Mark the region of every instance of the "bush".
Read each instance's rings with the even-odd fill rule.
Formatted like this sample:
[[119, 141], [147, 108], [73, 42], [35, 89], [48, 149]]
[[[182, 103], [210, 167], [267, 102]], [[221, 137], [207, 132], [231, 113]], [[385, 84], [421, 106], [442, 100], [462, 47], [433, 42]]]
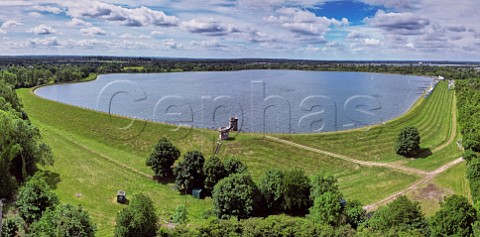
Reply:
[[473, 201], [476, 203], [480, 200], [480, 160], [476, 159], [472, 159], [467, 165], [467, 172], [466, 170], [467, 176], [466, 174], [468, 181], [469, 179], [469, 184]]
[[176, 176], [176, 188], [181, 191], [183, 191], [187, 193], [191, 193], [194, 188], [203, 188], [204, 184], [204, 177], [203, 168], [205, 160], [201, 152], [195, 151], [190, 151], [185, 154], [183, 160], [175, 167], [174, 172]]
[[[401, 196], [387, 205], [374, 212], [372, 216], [365, 224], [367, 228], [362, 231], [368, 233], [367, 236], [376, 233], [378, 234], [376, 236], [388, 235], [386, 233], [390, 233], [409, 232], [413, 231], [424, 235], [428, 235], [428, 225], [418, 202], [412, 202], [406, 196]], [[388, 234], [389, 237], [393, 235]]]
[[205, 176], [205, 181], [204, 183], [207, 193], [211, 193], [212, 192], [215, 185], [222, 179], [227, 176], [227, 173], [224, 166], [222, 162], [218, 157], [214, 156], [212, 156], [212, 157], [206, 160], [203, 167], [203, 171]]
[[327, 224], [334, 226], [338, 226], [342, 223], [341, 219], [342, 213], [342, 208], [341, 203], [342, 197], [340, 193], [336, 192], [334, 193], [330, 192], [326, 192], [314, 198], [314, 204], [309, 210], [309, 217], [315, 221], [320, 223]]
[[151, 166], [156, 176], [161, 177], [168, 177], [173, 175], [172, 167], [173, 165], [180, 155], [180, 151], [166, 138], [161, 138], [156, 145], [153, 151], [148, 159], [146, 163], [147, 166]]
[[72, 205], [68, 204], [66, 205], [58, 205], [55, 210], [48, 210], [39, 221], [32, 224], [30, 232], [31, 236], [47, 236], [84, 237], [95, 237], [96, 226], [91, 220], [87, 212], [83, 210], [80, 206], [76, 207]]
[[228, 175], [232, 174], [245, 172], [248, 170], [246, 165], [239, 159], [235, 157], [228, 157], [224, 162], [224, 166], [226, 171]]
[[362, 224], [366, 221], [367, 217], [366, 211], [363, 208], [363, 204], [358, 201], [354, 200], [352, 201], [347, 201], [345, 208], [345, 218], [346, 224], [349, 224], [352, 228], [356, 229]]
[[281, 211], [282, 207], [283, 198], [282, 187], [282, 182], [284, 174], [281, 170], [271, 169], [266, 172], [261, 179], [258, 186], [260, 191], [261, 192], [265, 202], [267, 211], [274, 212]]
[[283, 196], [282, 209], [287, 213], [297, 215], [303, 215], [307, 213], [311, 205], [310, 196], [310, 190], [311, 188], [310, 181], [306, 175], [305, 175], [303, 170], [292, 170], [286, 171], [282, 180], [282, 190]]
[[468, 199], [462, 196], [453, 195], [445, 199], [441, 206], [440, 210], [435, 213], [430, 220], [431, 236], [452, 236], [467, 237], [473, 234], [472, 224], [477, 220], [477, 214], [476, 210], [472, 207], [468, 201]]
[[187, 208], [184, 206], [186, 205], [179, 205], [178, 207], [177, 205], [176, 211], [173, 217], [173, 222], [177, 224], [186, 224], [188, 220], [188, 215]]
[[232, 217], [236, 217], [242, 219], [248, 218], [254, 216], [257, 211], [258, 213], [260, 202], [259, 198], [260, 196], [260, 192], [249, 174], [245, 173], [235, 174], [223, 179], [214, 187], [213, 194], [213, 198], [214, 210], [218, 218], [225, 219]]
[[53, 208], [59, 204], [59, 200], [57, 196], [53, 193], [45, 182], [41, 180], [36, 179], [32, 179], [27, 182], [19, 191], [19, 197], [17, 201], [17, 204], [19, 211], [20, 216], [29, 224], [40, 219], [45, 211], [49, 208]]
[[116, 223], [114, 235], [116, 237], [134, 237], [138, 236], [147, 237], [153, 237], [156, 235], [158, 218], [156, 215], [154, 206], [152, 200], [147, 196], [143, 194], [139, 194], [134, 196], [129, 206], [119, 212], [116, 219]]
[[410, 157], [417, 155], [420, 150], [420, 136], [418, 131], [417, 128], [413, 127], [405, 127], [399, 134], [397, 138], [395, 149], [395, 150], [397, 154], [405, 156]]
[[25, 223], [23, 219], [22, 220], [19, 216], [15, 216], [7, 219], [4, 219], [2, 225], [2, 231], [0, 234], [0, 236], [5, 237], [9, 237], [26, 236], [25, 233], [25, 228], [24, 230]]

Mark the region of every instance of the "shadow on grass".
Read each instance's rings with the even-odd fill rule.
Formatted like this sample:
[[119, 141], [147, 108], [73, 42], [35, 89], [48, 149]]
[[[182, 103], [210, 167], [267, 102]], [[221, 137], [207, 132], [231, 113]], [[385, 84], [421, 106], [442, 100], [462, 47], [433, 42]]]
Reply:
[[173, 176], [161, 177], [157, 176], [153, 176], [153, 180], [154, 180], [159, 183], [164, 184], [174, 183], [175, 181], [175, 177]]
[[419, 153], [415, 156], [412, 158], [419, 159], [423, 159], [428, 157], [432, 155], [433, 154], [430, 148], [424, 148], [422, 149], [421, 149]]
[[35, 174], [38, 175], [40, 177], [42, 177], [51, 189], [55, 189], [57, 188], [57, 184], [61, 182], [60, 174], [46, 170], [40, 170]]

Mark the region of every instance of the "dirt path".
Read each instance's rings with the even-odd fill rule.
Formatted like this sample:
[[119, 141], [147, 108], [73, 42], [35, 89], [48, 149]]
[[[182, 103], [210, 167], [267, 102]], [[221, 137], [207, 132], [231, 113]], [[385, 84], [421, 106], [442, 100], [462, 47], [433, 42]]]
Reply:
[[307, 146], [293, 142], [278, 138], [266, 135], [265, 138], [274, 141], [288, 145], [297, 147], [302, 149], [311, 151], [328, 156], [346, 161], [358, 164], [363, 166], [376, 167], [383, 167], [397, 170], [401, 172], [411, 174], [423, 176], [428, 174], [429, 172], [422, 170], [404, 166], [396, 164], [376, 162], [370, 161], [365, 161], [356, 159], [343, 155], [338, 154], [323, 150]]
[[461, 157], [451, 162], [446, 164], [435, 170], [431, 172], [430, 172], [421, 179], [416, 181], [412, 185], [405, 189], [391, 195], [375, 203], [368, 205], [364, 207], [365, 210], [370, 211], [377, 209], [378, 207], [386, 204], [394, 200], [398, 197], [416, 189], [420, 186], [426, 184], [434, 179], [437, 175], [442, 173], [447, 170], [453, 166], [462, 162], [463, 161], [463, 157]]
[[[278, 138], [266, 135], [265, 138], [288, 145], [311, 151], [328, 156], [350, 162], [365, 166], [376, 167], [383, 167], [397, 170], [401, 172], [422, 176], [423, 177], [412, 184], [412, 185], [405, 189], [395, 193], [377, 202], [364, 207], [368, 212], [376, 209], [380, 206], [388, 203], [394, 200], [398, 197], [416, 189], [420, 186], [426, 184], [439, 174], [444, 172], [453, 166], [463, 161], [463, 158], [461, 157], [442, 166], [435, 170], [430, 172], [395, 164], [366, 161], [356, 159], [343, 155], [307, 146]], [[452, 112], [452, 128], [449, 139], [444, 143], [436, 147], [432, 150], [432, 154], [445, 148], [453, 142], [457, 134], [456, 97], [454, 93]]]

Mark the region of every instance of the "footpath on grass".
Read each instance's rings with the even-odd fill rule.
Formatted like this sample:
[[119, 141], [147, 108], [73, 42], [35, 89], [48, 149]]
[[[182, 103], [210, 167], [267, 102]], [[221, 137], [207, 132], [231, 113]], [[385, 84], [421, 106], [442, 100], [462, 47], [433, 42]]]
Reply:
[[[381, 167], [391, 169], [405, 173], [420, 176], [421, 178], [416, 181], [410, 186], [383, 199], [375, 203], [367, 205], [364, 208], [369, 211], [375, 210], [380, 206], [388, 203], [394, 200], [398, 197], [412, 191], [425, 184], [433, 180], [433, 178], [459, 163], [463, 162], [463, 157], [458, 158], [442, 166], [435, 170], [430, 172], [397, 164], [386, 163], [360, 160], [355, 158], [319, 149], [297, 143], [279, 138], [266, 135], [264, 137], [267, 139], [287, 145], [314, 152], [338, 159], [364, 166], [373, 167]], [[452, 110], [452, 126], [449, 139], [445, 142], [433, 148], [432, 153], [438, 152], [450, 145], [454, 141], [457, 134], [457, 132], [456, 98], [454, 94]]]

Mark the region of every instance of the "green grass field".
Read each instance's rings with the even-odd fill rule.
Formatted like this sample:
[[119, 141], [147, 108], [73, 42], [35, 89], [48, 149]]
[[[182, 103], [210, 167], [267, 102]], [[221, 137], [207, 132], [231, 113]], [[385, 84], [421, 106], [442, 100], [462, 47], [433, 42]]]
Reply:
[[[119, 129], [131, 123], [130, 119], [87, 110], [43, 99], [34, 95], [30, 89], [16, 90], [21, 98], [33, 124], [40, 128], [43, 138], [52, 148], [55, 159], [55, 165], [47, 168], [59, 181], [55, 190], [63, 202], [80, 204], [87, 209], [98, 226], [98, 236], [112, 236], [116, 214], [123, 206], [115, 203], [116, 190], [125, 189], [128, 196], [142, 192], [148, 194], [154, 201], [161, 219], [170, 219], [178, 204], [187, 204], [190, 221], [193, 225], [206, 222], [202, 217], [203, 210], [212, 209], [211, 199], [197, 200], [188, 195], [181, 195], [175, 190], [172, 182], [159, 183], [151, 178], [151, 169], [145, 166], [145, 161], [154, 145], [160, 137], [167, 136], [184, 153], [189, 150], [198, 149], [207, 157], [212, 155], [217, 136], [217, 131], [182, 128], [164, 124], [136, 121], [127, 129]], [[259, 134], [240, 134], [235, 140], [224, 142], [220, 154], [221, 159], [231, 155], [237, 156], [247, 164], [254, 179], [258, 180], [268, 168], [288, 169], [302, 168], [310, 175], [319, 172], [335, 175], [339, 180], [340, 188], [347, 199], [357, 199], [366, 204], [378, 201], [391, 194], [406, 188], [419, 177], [384, 168], [366, 167], [343, 161], [310, 151], [278, 143], [265, 138]], [[441, 83], [429, 98], [420, 100], [411, 112], [387, 124], [379, 135], [372, 141], [355, 139], [369, 134], [356, 131], [352, 131], [322, 135], [293, 135], [284, 137], [296, 142], [351, 156], [358, 159], [392, 162], [402, 162], [409, 166], [427, 170], [431, 170], [447, 162], [459, 157], [457, 149], [452, 145], [446, 147], [437, 154], [417, 160], [406, 160], [393, 154], [393, 142], [399, 129], [407, 125], [415, 125], [420, 128], [424, 147], [428, 147], [432, 149], [448, 139], [451, 129], [449, 122], [453, 101], [453, 92], [446, 90], [446, 83]], [[446, 181], [439, 181], [450, 187]], [[464, 191], [451, 189], [456, 192]]]

